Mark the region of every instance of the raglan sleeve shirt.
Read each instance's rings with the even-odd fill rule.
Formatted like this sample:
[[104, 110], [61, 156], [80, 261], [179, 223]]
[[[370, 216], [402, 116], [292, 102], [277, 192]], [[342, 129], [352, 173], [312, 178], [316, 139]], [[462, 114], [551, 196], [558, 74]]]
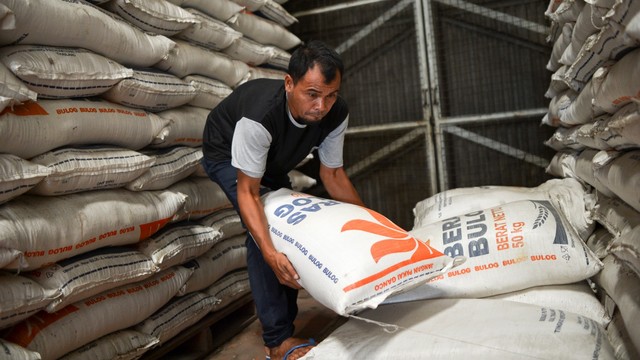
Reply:
[[272, 139], [271, 134], [258, 122], [243, 117], [238, 122], [235, 129], [231, 148], [232, 158], [232, 166], [240, 170], [247, 175], [254, 178], [260, 178], [265, 174], [267, 158]]
[[348, 114], [342, 123], [327, 136], [319, 146], [318, 151], [320, 162], [327, 167], [332, 168], [338, 168], [343, 166], [343, 151], [344, 139], [349, 119]]

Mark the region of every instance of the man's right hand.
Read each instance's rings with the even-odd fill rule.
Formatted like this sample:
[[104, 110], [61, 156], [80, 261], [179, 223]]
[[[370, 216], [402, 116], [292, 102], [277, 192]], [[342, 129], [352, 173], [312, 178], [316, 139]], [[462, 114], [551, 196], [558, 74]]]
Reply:
[[296, 281], [300, 278], [295, 269], [284, 253], [279, 252], [275, 252], [274, 254], [268, 257], [265, 257], [265, 260], [274, 272], [278, 279], [281, 284], [288, 286], [295, 289], [300, 289], [303, 287]]

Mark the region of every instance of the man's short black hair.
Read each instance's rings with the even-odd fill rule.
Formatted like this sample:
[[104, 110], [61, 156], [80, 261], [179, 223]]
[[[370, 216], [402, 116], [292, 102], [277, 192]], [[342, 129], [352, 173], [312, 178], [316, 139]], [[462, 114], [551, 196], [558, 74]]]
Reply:
[[335, 77], [338, 71], [342, 77], [344, 70], [344, 66], [340, 57], [336, 51], [330, 48], [323, 42], [317, 40], [313, 40], [300, 46], [294, 51], [289, 62], [288, 73], [293, 79], [294, 84], [305, 75], [307, 71], [317, 64], [320, 68], [326, 83], [330, 83]]

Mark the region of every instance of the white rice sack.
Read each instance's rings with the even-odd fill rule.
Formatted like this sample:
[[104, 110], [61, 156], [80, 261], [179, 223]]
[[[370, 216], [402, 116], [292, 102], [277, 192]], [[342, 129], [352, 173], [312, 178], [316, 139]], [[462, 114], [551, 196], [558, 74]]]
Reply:
[[5, 359], [18, 360], [40, 360], [41, 358], [40, 354], [36, 352], [30, 351], [16, 344], [0, 339], [0, 353], [7, 357]]
[[640, 40], [640, 14], [637, 13], [631, 17], [629, 21], [629, 24], [626, 26], [624, 35], [626, 38], [630, 38], [634, 40]]
[[603, 27], [599, 32], [590, 36], [585, 42], [575, 60], [565, 73], [565, 80], [569, 85], [577, 91], [579, 91], [589, 79], [593, 76], [597, 69], [603, 66], [611, 66], [618, 59], [631, 49], [639, 44], [627, 44], [618, 36], [620, 32], [617, 26], [609, 24]]
[[568, 22], [575, 22], [580, 14], [585, 4], [583, 0], [562, 0], [560, 4], [556, 7], [555, 11], [546, 14], [551, 20], [560, 24], [564, 24]]
[[234, 2], [244, 7], [247, 11], [251, 12], [255, 12], [259, 10], [262, 6], [264, 6], [267, 0], [231, 0]]
[[609, 190], [607, 186], [600, 181], [596, 175], [596, 169], [600, 151], [589, 149], [585, 149], [578, 154], [576, 158], [575, 173], [576, 178], [577, 178], [596, 189], [600, 193], [606, 196], [615, 196], [615, 194]]
[[612, 242], [609, 248], [609, 252], [614, 255], [633, 271], [640, 277], [640, 227], [635, 227]]
[[161, 269], [165, 269], [175, 265], [182, 264], [200, 256], [210, 249], [221, 240], [222, 232], [213, 228], [193, 223], [180, 223], [171, 225], [138, 244], [137, 247], [140, 252], [150, 258], [157, 267]]
[[585, 4], [576, 20], [575, 24], [570, 35], [570, 41], [565, 50], [561, 55], [561, 59], [559, 60], [562, 64], [571, 65], [575, 60], [578, 53], [589, 36], [600, 31], [600, 30], [606, 23], [603, 18], [606, 11], [607, 10], [590, 4]]
[[33, 188], [30, 193], [41, 195], [57, 195], [102, 189], [108, 189], [121, 187], [148, 171], [155, 162], [155, 158], [146, 155], [129, 149], [110, 147], [99, 147], [82, 149], [64, 148], [51, 151], [32, 158], [31, 162], [47, 167], [52, 173]]
[[597, 92], [594, 93], [593, 105], [596, 112], [600, 111], [612, 114], [622, 107], [635, 99], [639, 99], [640, 85], [636, 80], [640, 77], [640, 49], [637, 49], [627, 54], [616, 63], [610, 67], [607, 74]]
[[176, 193], [180, 193], [187, 196], [183, 211], [174, 218], [173, 222], [188, 220], [197, 220], [220, 210], [232, 207], [231, 203], [222, 190], [219, 185], [207, 178], [201, 178], [189, 177], [170, 186], [168, 190]]
[[140, 67], [149, 67], [166, 57], [169, 51], [174, 45], [173, 41], [164, 36], [146, 33], [118, 17], [87, 2], [79, 0], [54, 1], [46, 0], [2, 0], [4, 4], [12, 10], [16, 18], [16, 29], [0, 32], [0, 45], [31, 44], [83, 48], [96, 52], [125, 66]]
[[214, 18], [222, 21], [226, 21], [236, 14], [245, 9], [243, 7], [229, 0], [218, 0], [214, 1], [208, 0], [169, 0], [170, 2], [183, 7], [184, 8], [194, 8]]
[[289, 61], [290, 63], [291, 54], [286, 51], [274, 46], [273, 48], [274, 54], [272, 58], [267, 61], [267, 64], [284, 70], [288, 69]]
[[578, 95], [578, 93], [573, 90], [569, 88], [559, 93], [552, 98], [549, 103], [549, 109], [543, 118], [542, 123], [553, 127], [557, 127], [563, 125], [560, 121], [560, 115], [562, 111], [566, 111]]
[[236, 40], [228, 47], [221, 51], [232, 58], [248, 64], [248, 65], [255, 66], [263, 64], [276, 55], [272, 46], [263, 45], [256, 42], [245, 37], [242, 37]]
[[186, 296], [173, 298], [170, 302], [148, 318], [133, 328], [136, 330], [151, 335], [159, 339], [161, 345], [199, 321], [209, 313], [217, 301], [216, 297], [200, 292], [188, 294]]
[[310, 177], [299, 171], [294, 169], [287, 174], [290, 180], [292, 185], [292, 189], [299, 192], [303, 191], [311, 187], [316, 185], [317, 183], [316, 179]]
[[602, 264], [567, 223], [564, 215], [547, 200], [523, 200], [460, 215], [412, 230], [408, 232], [420, 241], [428, 241], [449, 256], [467, 256], [466, 263], [435, 278], [428, 283], [389, 299], [390, 302], [396, 302], [445, 297], [452, 298], [465, 298], [491, 296], [520, 290], [535, 286], [568, 284], [587, 279], [602, 270]]
[[119, 15], [126, 20], [140, 28], [148, 32], [167, 36], [171, 36], [176, 34], [190, 26], [198, 22], [193, 15], [179, 6], [175, 5], [168, 1], [164, 0], [113, 0], [107, 4], [105, 8]]
[[102, 95], [103, 98], [113, 102], [134, 108], [143, 109], [153, 112], [161, 111], [181, 106], [190, 102], [196, 95], [196, 89], [189, 83], [173, 75], [157, 71], [139, 70], [135, 70], [133, 75], [129, 78], [123, 80]]
[[[107, 334], [130, 327], [144, 320], [168, 302], [176, 293], [190, 275], [190, 270], [178, 267], [163, 271], [145, 280], [112, 289], [79, 302], [74, 303], [55, 313], [39, 312], [28, 319], [12, 327], [5, 339], [33, 351], [39, 352], [44, 360], [55, 359]], [[40, 331], [33, 331], [34, 327]]]
[[640, 351], [633, 346], [631, 339], [631, 337], [628, 333], [624, 325], [624, 321], [618, 309], [615, 310], [612, 321], [606, 329], [608, 338], [615, 352], [616, 359], [636, 359], [640, 358]]
[[0, 3], [0, 29], [3, 30], [8, 30], [15, 29], [15, 16], [11, 10], [4, 5]]
[[616, 197], [599, 196], [596, 205], [593, 210], [593, 219], [603, 226], [615, 237], [620, 237], [639, 225], [640, 225], [640, 212], [634, 209], [624, 201]]
[[366, 308], [375, 308], [390, 295], [413, 287], [449, 270], [464, 259], [454, 259], [444, 255], [427, 241], [421, 242], [383, 216], [370, 209], [342, 202], [316, 197], [286, 189], [282, 189], [263, 195], [264, 209], [275, 249], [286, 255], [300, 276], [299, 282], [316, 300], [340, 315], [344, 315]]
[[567, 150], [558, 151], [552, 158], [549, 164], [545, 169], [546, 173], [556, 177], [565, 178], [576, 178], [577, 180], [576, 169], [577, 156], [580, 151], [574, 150]]
[[231, 237], [245, 233], [247, 231], [243, 226], [240, 216], [234, 208], [228, 208], [217, 211], [212, 214], [197, 220], [198, 223], [216, 230], [220, 231], [222, 235], [221, 239], [227, 239]]
[[169, 222], [181, 210], [186, 196], [171, 191], [143, 192], [132, 192], [122, 189], [95, 191], [44, 198], [30, 195], [23, 195], [0, 207], [0, 252], [11, 251], [19, 251], [22, 256], [5, 267], [10, 269], [23, 270], [33, 270], [48, 264], [102, 247], [136, 243], [149, 237]]
[[[8, 201], [28, 191], [38, 184], [46, 177], [52, 173], [52, 170], [45, 166], [32, 162], [23, 159], [14, 155], [8, 154], [0, 154], [0, 204]], [[0, 268], [3, 266], [0, 260]]]
[[3, 305], [0, 308], [0, 329], [6, 328], [27, 318], [39, 310], [44, 309], [47, 305], [60, 296], [60, 292], [56, 289], [46, 289], [36, 282], [27, 277], [20, 275], [11, 274], [7, 272], [0, 272], [0, 286], [3, 290], [0, 293], [0, 303]]
[[205, 289], [213, 284], [220, 279], [226, 274], [235, 270], [247, 267], [247, 262], [246, 235], [242, 234], [220, 241], [204, 254], [184, 264], [183, 266], [193, 270], [193, 274], [186, 283], [184, 288], [180, 290], [178, 295], [182, 295]]
[[249, 71], [248, 77], [248, 81], [250, 80], [264, 78], [282, 80], [286, 74], [286, 72], [273, 69], [258, 67], [251, 67]]
[[610, 233], [606, 228], [602, 227], [597, 227], [596, 229], [588, 239], [586, 243], [587, 245], [600, 260], [604, 259], [609, 253], [608, 249], [614, 238], [613, 234]]
[[640, 312], [640, 277], [612, 254], [603, 260], [604, 266], [603, 270], [594, 277], [593, 281], [600, 287], [612, 298], [620, 312], [622, 319], [622, 324], [631, 338], [631, 342], [635, 348], [636, 352], [640, 352], [640, 323], [637, 316]]
[[37, 97], [37, 93], [29, 89], [24, 82], [15, 76], [11, 70], [7, 68], [4, 64], [0, 63], [0, 106], [0, 112], [6, 107], [20, 104], [27, 101], [36, 101]]
[[227, 55], [179, 40], [176, 40], [177, 45], [171, 52], [167, 58], [154, 65], [157, 68], [182, 78], [188, 75], [201, 75], [219, 80], [231, 87], [236, 86], [247, 74], [249, 70], [248, 65], [238, 60], [231, 59]]
[[596, 166], [595, 174], [599, 181], [621, 199], [622, 199], [636, 210], [640, 212], [640, 193], [638, 190], [640, 187], [640, 150], [635, 150], [622, 153], [600, 166]]
[[[220, 81], [203, 76], [197, 75], [189, 75], [183, 79], [195, 87], [197, 95], [193, 100], [189, 102], [189, 105], [207, 109], [213, 109], [234, 90], [231, 87]], [[202, 121], [206, 120], [206, 115]], [[201, 131], [203, 131], [204, 125]]]
[[538, 306], [546, 308], [551, 308], [576, 314], [594, 320], [604, 327], [608, 325], [611, 320], [604, 307], [597, 298], [595, 293], [586, 281], [564, 285], [558, 285], [540, 286], [500, 295], [489, 297], [492, 299], [496, 299], [519, 302]]
[[575, 97], [571, 97], [574, 93], [568, 92], [563, 94], [562, 104], [558, 108], [558, 116], [560, 124], [564, 126], [574, 126], [592, 122], [594, 117], [602, 114], [602, 112], [594, 113], [592, 106], [592, 102], [594, 94], [594, 86], [600, 83], [606, 71], [602, 68], [596, 72], [590, 81], [586, 83], [584, 87]]
[[569, 149], [580, 150], [584, 148], [584, 145], [580, 144], [577, 140], [577, 134], [580, 128], [579, 126], [574, 126], [569, 128], [561, 127], [557, 128], [553, 135], [546, 141], [543, 143], [546, 145], [557, 151], [565, 149]]
[[231, 45], [233, 41], [243, 36], [240, 32], [235, 30], [225, 23], [195, 9], [189, 8], [184, 10], [188, 10], [196, 19], [198, 23], [192, 25], [176, 35], [175, 38], [187, 41], [212, 50], [219, 51], [226, 48]]
[[277, 2], [273, 0], [266, 0], [265, 4], [259, 9], [260, 13], [265, 17], [285, 27], [292, 25], [298, 22], [297, 18], [292, 15], [283, 7]]
[[557, 96], [561, 93], [565, 91], [569, 88], [567, 83], [564, 80], [564, 74], [569, 67], [565, 65], [561, 65], [551, 76], [551, 80], [548, 88], [545, 93], [545, 97], [551, 99]]
[[85, 49], [34, 45], [14, 45], [0, 48], [0, 59], [4, 64], [8, 68], [42, 99], [48, 98], [53, 99], [79, 97], [88, 97], [98, 95], [108, 90], [120, 81], [133, 75], [133, 71], [108, 58]]
[[640, 148], [640, 111], [636, 103], [632, 102], [619, 109], [616, 113], [612, 115], [597, 135], [600, 138], [611, 148], [618, 150]]
[[111, 360], [115, 359], [122, 360], [130, 360], [137, 359], [150, 349], [158, 344], [159, 340], [153, 336], [129, 329], [124, 329], [101, 337], [63, 356], [60, 360], [84, 360], [88, 359], [97, 360]]
[[609, 132], [607, 124], [611, 115], [607, 114], [602, 115], [594, 118], [592, 123], [587, 123], [579, 126], [579, 129], [576, 135], [576, 141], [584, 146], [592, 149], [607, 150], [613, 148], [605, 140], [610, 136], [606, 135]]
[[175, 147], [166, 149], [143, 150], [145, 154], [155, 159], [155, 163], [149, 168], [149, 170], [134, 180], [126, 184], [125, 188], [132, 191], [161, 190], [165, 189], [177, 182], [188, 177], [194, 172], [196, 167], [200, 162], [203, 156], [201, 148], [181, 147]]
[[253, 14], [239, 13], [230, 18], [227, 22], [231, 27], [245, 35], [247, 37], [259, 43], [266, 45], [272, 45], [285, 50], [288, 50], [298, 45], [302, 42], [297, 36], [290, 32], [282, 26], [272, 21], [260, 17]]
[[640, 5], [638, 2], [631, 0], [605, 0], [604, 3], [606, 3], [605, 7], [609, 7], [611, 9], [605, 15], [605, 20], [619, 24], [625, 26], [629, 25], [633, 17], [640, 12]]
[[119, 286], [143, 280], [159, 270], [151, 259], [143, 253], [127, 247], [106, 247], [70, 258], [40, 269], [26, 272], [25, 276], [39, 283], [43, 288], [57, 292], [61, 295], [47, 305], [46, 311], [52, 313], [60, 310], [70, 304]]
[[202, 291], [215, 297], [218, 301], [213, 307], [211, 311], [213, 312], [221, 310], [247, 294], [251, 292], [250, 288], [248, 272], [246, 269], [240, 269], [227, 274], [207, 288]]
[[571, 42], [571, 37], [575, 23], [571, 22], [564, 24], [561, 29], [561, 33], [554, 43], [552, 49], [550, 57], [548, 62], [546, 65], [546, 69], [553, 72], [557, 71], [562, 65], [559, 61], [565, 51], [567, 47]]
[[593, 230], [594, 223], [590, 218], [590, 212], [595, 200], [593, 195], [586, 192], [585, 188], [575, 179], [551, 179], [536, 187], [527, 188], [523, 187], [497, 186], [472, 187], [447, 190], [417, 203], [413, 210], [415, 216], [414, 223], [414, 229], [456, 216], [521, 200], [549, 200], [555, 208], [560, 210], [563, 215], [582, 238], [586, 239]]
[[202, 147], [203, 132], [207, 117], [210, 111], [209, 109], [186, 105], [178, 108], [163, 111], [156, 114], [162, 118], [169, 121], [168, 132], [163, 138], [153, 142], [149, 147], [152, 148], [163, 148], [177, 146]]
[[166, 131], [167, 121], [153, 114], [104, 101], [90, 100], [43, 100], [36, 103], [32, 102], [16, 107], [12, 111], [6, 110], [0, 117], [0, 152], [13, 154], [26, 159], [63, 146], [103, 144], [118, 146], [134, 150], [142, 149], [156, 139], [162, 137]]
[[596, 321], [565, 311], [520, 303], [488, 299], [440, 299], [382, 306], [375, 310], [368, 310], [358, 316], [364, 319], [350, 319], [301, 359], [443, 359], [460, 360], [472, 358], [485, 359], [615, 359], [612, 348], [607, 339], [605, 331]]

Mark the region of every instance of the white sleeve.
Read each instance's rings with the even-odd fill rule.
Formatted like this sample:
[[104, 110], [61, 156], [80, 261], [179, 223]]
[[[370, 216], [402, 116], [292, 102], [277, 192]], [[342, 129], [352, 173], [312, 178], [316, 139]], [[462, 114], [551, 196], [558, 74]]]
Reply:
[[322, 164], [330, 168], [337, 168], [343, 166], [343, 151], [344, 139], [349, 119], [347, 115], [344, 121], [325, 138], [318, 148], [318, 153], [320, 161]]
[[247, 175], [254, 178], [260, 178], [264, 175], [268, 153], [272, 139], [271, 134], [258, 122], [243, 117], [236, 125], [233, 136], [231, 150], [231, 165], [240, 170]]

